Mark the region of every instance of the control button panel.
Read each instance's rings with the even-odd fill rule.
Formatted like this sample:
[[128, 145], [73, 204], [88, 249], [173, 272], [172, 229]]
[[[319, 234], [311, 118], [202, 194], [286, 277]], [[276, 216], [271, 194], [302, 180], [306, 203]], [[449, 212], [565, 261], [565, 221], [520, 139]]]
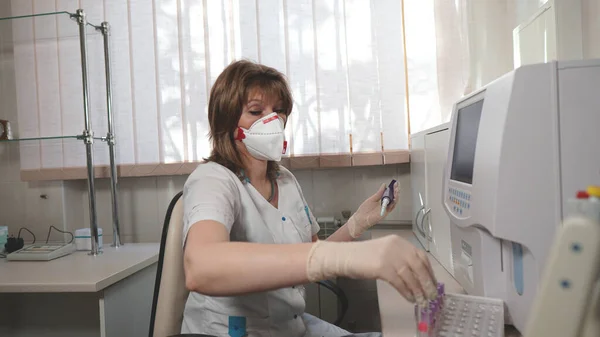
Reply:
[[448, 200], [450, 204], [451, 208], [456, 215], [461, 216], [465, 213], [467, 213], [470, 207], [471, 196], [469, 192], [455, 188], [451, 187], [448, 190]]

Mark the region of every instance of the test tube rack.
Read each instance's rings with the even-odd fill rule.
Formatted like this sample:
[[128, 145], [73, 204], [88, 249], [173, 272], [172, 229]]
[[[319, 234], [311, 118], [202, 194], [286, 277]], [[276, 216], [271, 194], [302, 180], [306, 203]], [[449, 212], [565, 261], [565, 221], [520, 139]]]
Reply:
[[504, 302], [499, 299], [489, 298], [459, 294], [445, 294], [444, 284], [440, 283], [438, 287], [438, 296], [435, 300], [429, 301], [427, 305], [423, 306], [416, 304], [415, 309], [416, 337], [504, 337]]

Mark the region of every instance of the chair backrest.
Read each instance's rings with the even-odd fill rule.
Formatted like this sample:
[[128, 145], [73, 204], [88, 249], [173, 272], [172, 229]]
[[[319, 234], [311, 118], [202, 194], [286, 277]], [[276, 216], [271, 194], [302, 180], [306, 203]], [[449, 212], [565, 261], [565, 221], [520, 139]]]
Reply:
[[185, 286], [185, 278], [183, 266], [183, 203], [181, 199], [182, 192], [179, 192], [171, 201], [164, 220], [154, 293], [149, 337], [162, 337], [180, 334], [185, 303], [189, 293]]

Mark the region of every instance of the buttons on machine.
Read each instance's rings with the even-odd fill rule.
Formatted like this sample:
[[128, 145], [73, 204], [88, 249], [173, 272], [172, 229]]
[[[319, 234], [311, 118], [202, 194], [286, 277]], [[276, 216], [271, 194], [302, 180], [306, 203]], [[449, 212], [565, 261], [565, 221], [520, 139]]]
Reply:
[[453, 188], [448, 189], [449, 194], [448, 198], [453, 207], [454, 213], [458, 215], [462, 215], [463, 211], [470, 209], [470, 193]]

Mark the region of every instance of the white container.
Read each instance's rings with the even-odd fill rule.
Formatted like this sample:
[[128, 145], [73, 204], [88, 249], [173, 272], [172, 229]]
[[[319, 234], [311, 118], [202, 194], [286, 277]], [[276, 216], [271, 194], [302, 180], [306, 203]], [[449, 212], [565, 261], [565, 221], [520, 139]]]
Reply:
[[4, 251], [4, 245], [6, 244], [8, 236], [8, 227], [6, 226], [0, 226], [0, 252]]
[[[90, 228], [84, 228], [82, 229], [78, 229], [75, 231], [74, 240], [76, 247], [78, 251], [91, 251], [91, 232]], [[102, 248], [103, 242], [102, 228], [98, 228], [98, 244], [99, 248]]]

